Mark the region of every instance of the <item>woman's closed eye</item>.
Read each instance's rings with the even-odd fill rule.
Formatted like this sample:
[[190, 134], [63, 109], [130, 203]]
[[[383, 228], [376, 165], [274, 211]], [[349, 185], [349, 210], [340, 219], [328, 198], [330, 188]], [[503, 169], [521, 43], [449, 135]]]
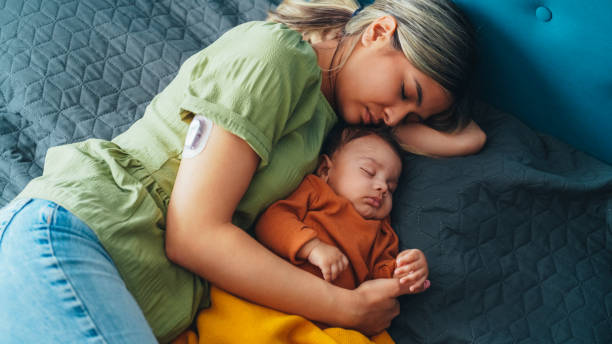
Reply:
[[405, 90], [405, 86], [404, 81], [402, 81], [401, 88], [400, 93], [401, 91], [401, 96], [402, 100], [406, 100], [409, 98], [406, 95]]

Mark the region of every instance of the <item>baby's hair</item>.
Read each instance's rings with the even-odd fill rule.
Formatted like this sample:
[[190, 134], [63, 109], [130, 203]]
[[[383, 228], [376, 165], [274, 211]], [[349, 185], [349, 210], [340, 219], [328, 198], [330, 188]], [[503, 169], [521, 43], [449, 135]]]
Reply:
[[328, 135], [322, 147], [322, 153], [325, 154], [331, 158], [335, 152], [339, 151], [343, 147], [350, 142], [358, 138], [373, 135], [377, 136], [384, 140], [394, 151], [401, 161], [403, 150], [388, 127], [381, 127], [357, 125], [349, 125], [344, 122], [340, 122], [334, 126]]

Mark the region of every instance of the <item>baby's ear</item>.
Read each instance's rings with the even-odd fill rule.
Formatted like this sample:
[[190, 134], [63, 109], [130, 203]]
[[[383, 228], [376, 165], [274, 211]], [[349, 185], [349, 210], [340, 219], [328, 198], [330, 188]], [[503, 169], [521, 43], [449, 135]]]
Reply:
[[329, 171], [331, 168], [333, 163], [332, 162], [328, 155], [325, 154], [321, 154], [319, 164], [315, 173], [327, 183]]

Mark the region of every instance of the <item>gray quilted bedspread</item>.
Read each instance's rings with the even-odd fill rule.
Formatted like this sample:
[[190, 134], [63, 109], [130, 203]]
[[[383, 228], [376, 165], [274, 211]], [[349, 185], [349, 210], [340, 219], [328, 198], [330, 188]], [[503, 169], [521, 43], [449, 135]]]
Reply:
[[432, 286], [425, 294], [401, 297], [402, 313], [392, 325], [391, 334], [400, 343], [612, 343], [612, 167], [590, 157], [548, 136], [538, 134], [513, 117], [481, 104], [474, 109], [474, 117], [488, 134], [488, 143], [478, 155], [463, 158], [437, 159], [411, 156], [404, 159], [404, 170], [392, 215], [392, 221], [404, 248], [419, 247], [425, 252], [429, 263]]
[[[398, 343], [612, 343], [612, 168], [552, 138], [534, 132], [513, 117], [480, 104], [474, 110], [476, 119], [490, 138], [481, 154], [463, 158], [435, 159], [406, 155], [403, 179], [396, 194], [392, 218], [403, 248], [421, 248], [429, 258], [432, 286], [425, 294], [401, 297], [402, 312], [389, 331]], [[6, 204], [33, 178], [41, 174], [46, 151], [51, 146], [97, 137], [109, 139], [119, 134], [143, 114], [146, 104], [172, 79], [182, 61], [217, 38], [223, 32], [241, 22], [264, 18], [266, 10], [280, 1], [256, 0], [193, 0], [171, 1], [133, 0], [0, 0], [0, 204]]]

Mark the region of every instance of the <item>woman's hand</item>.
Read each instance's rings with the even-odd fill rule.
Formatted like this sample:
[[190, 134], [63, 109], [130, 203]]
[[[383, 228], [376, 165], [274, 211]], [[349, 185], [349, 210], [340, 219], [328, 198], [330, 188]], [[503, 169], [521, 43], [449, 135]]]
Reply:
[[399, 279], [402, 290], [402, 294], [406, 293], [411, 294], [422, 292], [430, 286], [430, 281], [427, 279], [428, 275], [428, 265], [425, 256], [421, 250], [415, 249], [409, 249], [401, 252], [396, 259], [396, 268], [394, 272], [394, 277]]
[[357, 288], [351, 291], [352, 295], [350, 301], [353, 306], [345, 310], [349, 312], [344, 317], [350, 321], [346, 327], [355, 329], [367, 335], [374, 335], [381, 332], [390, 326], [392, 319], [399, 315], [400, 308], [399, 303], [396, 298], [400, 295], [401, 290], [399, 280], [391, 278], [392, 279], [380, 279], [370, 280], [363, 283]]

